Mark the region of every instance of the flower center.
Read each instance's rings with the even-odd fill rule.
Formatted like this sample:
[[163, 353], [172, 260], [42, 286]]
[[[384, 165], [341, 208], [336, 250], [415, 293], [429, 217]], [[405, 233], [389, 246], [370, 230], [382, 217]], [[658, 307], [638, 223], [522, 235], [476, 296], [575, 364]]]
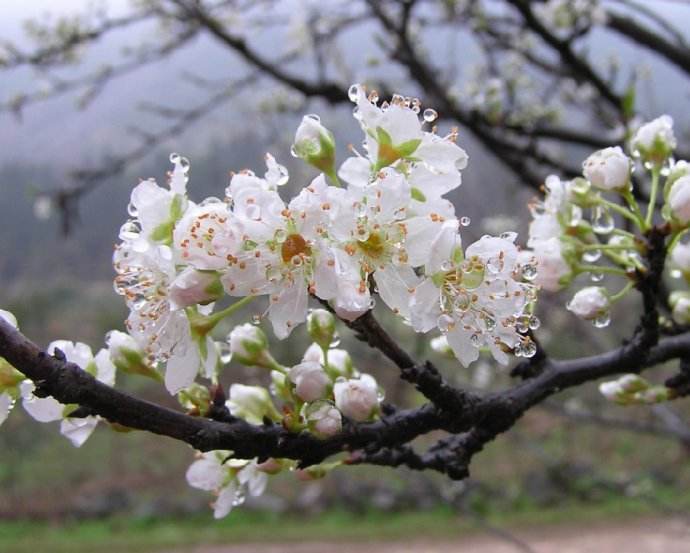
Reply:
[[306, 241], [300, 234], [289, 234], [286, 238], [281, 247], [281, 257], [284, 262], [289, 262], [296, 256], [306, 256], [311, 255], [311, 250]]
[[366, 240], [361, 240], [357, 242], [358, 246], [365, 254], [371, 258], [378, 258], [382, 256], [384, 252], [386, 244], [381, 232], [372, 232]]

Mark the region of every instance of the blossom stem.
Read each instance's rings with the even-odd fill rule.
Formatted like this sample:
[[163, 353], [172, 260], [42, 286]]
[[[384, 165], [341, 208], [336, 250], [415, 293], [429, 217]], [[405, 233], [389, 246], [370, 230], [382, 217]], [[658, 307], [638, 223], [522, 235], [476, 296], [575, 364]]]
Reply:
[[651, 228], [655, 211], [658, 192], [659, 187], [660, 167], [658, 164], [654, 164], [652, 171], [652, 179], [650, 195], [645, 222], [645, 229]]
[[580, 247], [584, 251], [598, 250], [607, 251], [605, 250], [613, 251], [617, 251], [634, 250], [635, 248], [628, 245], [610, 244], [587, 244]]
[[669, 242], [667, 249], [668, 252], [671, 252], [686, 232], [690, 229], [685, 228], [677, 231], [673, 233]]
[[630, 189], [628, 188], [621, 192], [622, 197], [625, 199], [630, 209], [635, 215], [638, 219], [638, 225], [641, 229], [644, 218], [637, 202]]
[[614, 202], [612, 202], [603, 198], [600, 198], [598, 203], [605, 206], [609, 209], [615, 212], [631, 221], [635, 224], [642, 229], [644, 225], [643, 225], [641, 213], [639, 217], [624, 207]]
[[627, 272], [625, 270], [618, 267], [600, 266], [595, 265], [580, 264], [576, 266], [578, 271], [579, 272], [603, 273], [621, 276], [627, 276]]
[[251, 302], [256, 296], [246, 296], [221, 310], [203, 318], [204, 326], [207, 332], [211, 330], [223, 319], [231, 315]]
[[629, 281], [618, 293], [611, 295], [609, 299], [611, 303], [617, 302], [625, 296], [628, 292], [632, 290], [635, 284], [633, 281]]

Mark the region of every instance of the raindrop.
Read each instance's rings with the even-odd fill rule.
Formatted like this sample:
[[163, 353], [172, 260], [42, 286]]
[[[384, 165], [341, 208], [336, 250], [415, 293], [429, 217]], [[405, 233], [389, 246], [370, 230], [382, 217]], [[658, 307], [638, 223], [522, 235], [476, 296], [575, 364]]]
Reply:
[[531, 358], [536, 354], [537, 350], [536, 344], [531, 340], [526, 340], [524, 344], [522, 344], [522, 354], [524, 357]]
[[532, 315], [529, 319], [529, 328], [532, 330], [536, 330], [540, 327], [541, 323], [540, 319], [536, 316]]
[[589, 263], [593, 263], [599, 260], [602, 254], [601, 250], [598, 249], [594, 250], [589, 250], [584, 252], [582, 256], [583, 261]]
[[521, 270], [523, 278], [528, 281], [532, 281], [536, 278], [537, 274], [537, 270], [536, 265], [528, 264], [523, 265]]
[[592, 222], [592, 227], [593, 231], [599, 234], [607, 234], [613, 231], [615, 226], [613, 218], [608, 210], [604, 209], [600, 206], [595, 207]]
[[423, 114], [423, 118], [425, 122], [431, 123], [437, 119], [438, 118], [438, 114], [434, 109], [428, 108], [424, 110]]
[[359, 98], [361, 88], [359, 84], [354, 84], [349, 88], [348, 93], [348, 98], [349, 98], [351, 102], [357, 102]]
[[592, 320], [592, 324], [597, 328], [604, 328], [609, 325], [611, 320], [610, 314], [607, 310], [607, 312], [602, 313]]
[[475, 333], [470, 336], [470, 340], [471, 344], [475, 347], [480, 347], [481, 343], [481, 337], [479, 334]]
[[440, 331], [444, 333], [448, 332], [454, 322], [453, 318], [449, 315], [444, 313], [439, 316], [437, 321], [437, 325]]
[[469, 217], [465, 216], [462, 216], [459, 221], [461, 226], [468, 227], [471, 221], [471, 220]]
[[132, 217], [137, 217], [138, 215], [138, 210], [134, 203], [130, 201], [127, 207], [127, 213]]
[[593, 282], [600, 282], [602, 281], [604, 276], [603, 273], [599, 272], [592, 272], [590, 275], [590, 280]]

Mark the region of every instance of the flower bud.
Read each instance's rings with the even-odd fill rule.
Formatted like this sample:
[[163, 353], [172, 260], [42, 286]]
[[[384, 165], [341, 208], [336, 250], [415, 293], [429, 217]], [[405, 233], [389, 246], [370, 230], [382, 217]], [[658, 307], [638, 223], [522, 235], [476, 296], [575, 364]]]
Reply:
[[169, 296], [172, 309], [180, 309], [198, 304], [205, 305], [215, 301], [223, 296], [223, 287], [216, 272], [208, 271], [199, 271], [192, 268], [188, 267], [177, 276], [170, 285]]
[[671, 253], [671, 258], [672, 262], [683, 274], [690, 274], [690, 243], [677, 243]]
[[337, 376], [342, 376], [347, 378], [352, 376], [354, 372], [354, 366], [350, 355], [345, 349], [332, 349], [328, 351], [328, 365], [327, 367], [329, 374]]
[[131, 374], [137, 374], [155, 379], [160, 381], [162, 378], [161, 374], [148, 364], [143, 350], [134, 339], [129, 334], [116, 330], [112, 330], [106, 334], [106, 342], [110, 359], [117, 369], [123, 372]]
[[356, 421], [360, 422], [370, 419], [378, 410], [379, 405], [377, 384], [374, 378], [367, 374], [363, 374], [360, 378], [337, 381], [334, 386], [334, 394], [336, 407], [346, 416]]
[[10, 312], [9, 311], [0, 309], [0, 319], [2, 319], [14, 328], [18, 328], [16, 317]]
[[609, 310], [610, 306], [610, 302], [608, 294], [605, 288], [601, 287], [590, 286], [578, 291], [567, 305], [567, 309], [579, 317], [588, 320], [595, 319], [606, 314]]
[[632, 150], [640, 153], [643, 161], [655, 163], [660, 165], [669, 157], [676, 146], [677, 142], [673, 132], [673, 120], [669, 115], [664, 115], [640, 127], [635, 134], [631, 142]]
[[258, 327], [249, 323], [236, 326], [229, 334], [228, 339], [232, 358], [242, 364], [249, 366], [257, 366], [267, 368], [273, 368], [275, 363], [270, 355], [268, 348], [268, 341], [263, 331]]
[[603, 383], [599, 386], [599, 390], [607, 400], [623, 405], [644, 404], [652, 404], [662, 402], [669, 399], [669, 389], [663, 386], [653, 386], [645, 379], [635, 374], [627, 374], [616, 380]]
[[619, 146], [602, 149], [589, 156], [583, 164], [583, 174], [595, 187], [605, 191], [609, 191], [620, 190], [628, 186], [630, 181], [630, 160], [623, 152]]
[[320, 363], [307, 361], [294, 366], [289, 370], [289, 379], [295, 386], [295, 393], [301, 400], [309, 402], [324, 398], [331, 382], [331, 380], [323, 369]]
[[335, 337], [336, 329], [335, 317], [328, 311], [324, 309], [315, 309], [309, 313], [307, 320], [307, 330], [310, 336], [321, 348], [326, 349], [329, 347]]
[[274, 405], [268, 391], [264, 388], [260, 386], [251, 386], [239, 384], [232, 384], [229, 393], [229, 398], [226, 404], [232, 415], [242, 418], [251, 424], [259, 425], [263, 423], [264, 418], [267, 417], [275, 421], [279, 421], [281, 417]]
[[190, 386], [181, 390], [177, 393], [177, 398], [181, 406], [184, 407], [187, 411], [204, 416], [208, 415], [212, 401], [211, 395], [208, 388], [199, 384], [195, 383]]
[[432, 350], [451, 359], [456, 358], [452, 350], [452, 349], [448, 343], [446, 335], [443, 335], [432, 338], [430, 341], [430, 346]]
[[279, 473], [283, 470], [284, 466], [284, 461], [278, 459], [270, 458], [265, 461], [256, 465], [256, 470], [271, 475], [275, 475]]
[[296, 132], [292, 150], [296, 157], [299, 157], [328, 175], [335, 175], [335, 141], [331, 132], [321, 124], [318, 116], [314, 115], [305, 115]]
[[675, 321], [680, 324], [690, 324], [690, 292], [674, 291], [669, 297], [669, 303], [672, 309], [672, 316]]
[[317, 401], [306, 406], [304, 414], [306, 420], [310, 431], [320, 438], [327, 438], [337, 434], [342, 430], [342, 417], [340, 411], [331, 403], [327, 401]]
[[679, 178], [675, 181], [671, 187], [668, 195], [667, 204], [674, 219], [685, 225], [690, 222], [690, 176], [685, 175]]

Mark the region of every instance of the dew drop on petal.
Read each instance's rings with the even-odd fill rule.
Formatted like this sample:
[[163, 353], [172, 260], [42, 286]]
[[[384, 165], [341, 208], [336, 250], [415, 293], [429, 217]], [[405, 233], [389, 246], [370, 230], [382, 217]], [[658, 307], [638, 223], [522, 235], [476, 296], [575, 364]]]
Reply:
[[535, 265], [529, 263], [522, 266], [521, 271], [523, 278], [528, 281], [532, 281], [536, 278], [537, 274], [537, 269]]
[[444, 333], [448, 332], [454, 321], [450, 315], [444, 313], [439, 316], [437, 321], [437, 325], [440, 331]]

